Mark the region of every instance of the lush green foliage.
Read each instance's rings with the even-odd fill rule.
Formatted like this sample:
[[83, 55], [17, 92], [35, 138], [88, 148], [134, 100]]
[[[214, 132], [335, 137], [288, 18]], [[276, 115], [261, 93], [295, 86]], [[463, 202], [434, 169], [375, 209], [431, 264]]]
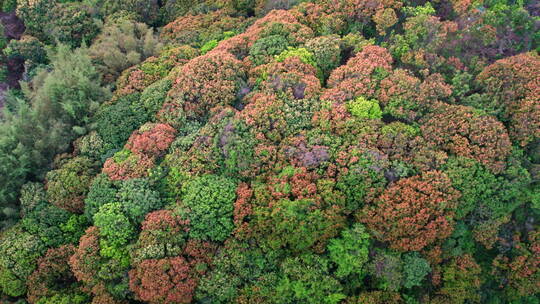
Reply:
[[317, 303], [332, 304], [336, 304], [346, 297], [341, 292], [341, 287], [337, 280], [333, 278], [329, 275], [329, 270], [328, 261], [316, 255], [309, 254], [296, 257], [286, 258], [281, 266], [283, 273], [281, 274], [276, 286], [276, 297], [275, 301], [278, 303], [290, 303], [299, 302], [313, 304]]
[[358, 97], [358, 98], [348, 103], [348, 107], [351, 114], [356, 117], [361, 118], [378, 119], [382, 118], [382, 112], [378, 103], [377, 100], [368, 100], [363, 97]]
[[47, 197], [50, 202], [56, 206], [75, 213], [81, 213], [84, 208], [84, 197], [86, 196], [88, 188], [95, 174], [96, 174], [92, 160], [85, 157], [76, 157], [63, 164], [60, 168], [47, 172], [46, 177]]
[[418, 253], [414, 252], [415, 253], [404, 255], [403, 259], [404, 269], [403, 268], [404, 276], [404, 282], [403, 286], [406, 288], [410, 288], [416, 286], [421, 286], [423, 280], [426, 276], [431, 270], [430, 265], [424, 258], [420, 257]]
[[100, 111], [96, 114], [96, 129], [97, 133], [103, 141], [106, 152], [109, 156], [114, 152], [120, 149], [133, 131], [145, 122], [148, 116], [142, 107], [138, 107], [137, 103], [140, 97], [139, 93], [129, 95], [125, 96], [116, 101], [112, 104], [102, 107]]
[[195, 178], [187, 183], [182, 198], [182, 203], [189, 209], [187, 216], [190, 221], [190, 236], [196, 239], [210, 240], [215, 241], [223, 241], [229, 236], [233, 228], [232, 213], [233, 215], [233, 205], [236, 195], [236, 183], [232, 180], [222, 176], [210, 175], [206, 175], [201, 177]]
[[11, 40], [3, 51], [5, 55], [9, 58], [21, 58], [25, 60], [28, 64], [30, 62], [34, 64], [46, 63], [48, 59], [44, 48], [44, 44], [39, 40], [32, 36], [26, 35], [22, 36], [20, 40]]
[[102, 206], [108, 203], [116, 201], [117, 190], [118, 191], [113, 182], [104, 174], [99, 174], [94, 178], [90, 187], [84, 203], [84, 213], [88, 220], [92, 220], [93, 216], [97, 213]]
[[88, 43], [98, 34], [98, 27], [92, 17], [91, 12], [92, 8], [83, 3], [72, 1], [53, 0], [49, 1], [40, 0], [34, 1], [27, 0], [17, 1], [17, 15], [22, 18], [27, 29], [27, 33], [36, 37], [42, 41], [48, 43], [60, 42], [75, 47], [79, 46], [84, 42]]
[[156, 191], [152, 190], [147, 180], [143, 179], [131, 179], [123, 182], [117, 193], [117, 199], [122, 205], [126, 216], [134, 223], [140, 223], [149, 212], [155, 210], [160, 209], [163, 205], [159, 195]]
[[145, 24], [122, 19], [119, 21], [105, 24], [101, 32], [89, 49], [91, 57], [96, 63], [106, 80], [112, 81], [118, 77], [122, 71], [132, 66], [141, 62], [149, 56], [156, 55], [162, 47], [152, 29]]
[[4, 294], [17, 297], [26, 294], [26, 280], [37, 267], [36, 260], [40, 255], [44, 253], [45, 247], [38, 237], [23, 231], [19, 227], [15, 226], [4, 232], [2, 240], [0, 244], [0, 286]]
[[58, 51], [51, 61], [53, 69], [49, 71], [42, 71], [33, 84], [32, 89], [25, 90], [25, 100], [17, 100], [15, 109], [5, 113], [0, 128], [0, 156], [2, 164], [0, 181], [3, 186], [0, 192], [0, 200], [5, 203], [13, 202], [16, 198], [18, 191], [27, 178], [42, 178], [55, 154], [66, 151], [76, 136], [85, 131], [85, 126], [101, 102], [107, 96], [107, 92], [99, 86], [100, 76], [92, 65], [85, 49], [78, 49], [72, 53], [66, 46], [60, 46]]
[[369, 237], [365, 230], [364, 226], [360, 224], [355, 224], [351, 229], [343, 231], [341, 238], [330, 240], [328, 248], [330, 259], [338, 266], [335, 275], [340, 278], [353, 274], [361, 277], [365, 273], [363, 269], [364, 264], [368, 261]]
[[0, 34], [0, 139], [0, 304], [178, 304], [182, 303], [293, 304], [399, 304], [538, 303], [540, 282], [540, 24], [538, 4], [531, 0], [373, 1], [355, 0], [0, 0], [2, 24]]
[[84, 217], [70, 213], [53, 205], [42, 202], [31, 211], [27, 213], [25, 217], [21, 221], [21, 226], [27, 231], [39, 237], [44, 244], [49, 247], [56, 247], [68, 243], [76, 243], [80, 238], [87, 223], [86, 219]]

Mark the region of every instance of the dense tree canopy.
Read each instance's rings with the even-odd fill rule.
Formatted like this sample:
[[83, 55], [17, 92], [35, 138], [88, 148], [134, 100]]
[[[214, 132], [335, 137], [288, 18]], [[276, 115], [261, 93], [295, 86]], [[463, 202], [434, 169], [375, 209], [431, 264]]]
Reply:
[[0, 0], [0, 303], [11, 304], [230, 304], [421, 304], [520, 303], [540, 304], [540, 12], [537, 1], [483, 0], [398, 1], [385, 0]]

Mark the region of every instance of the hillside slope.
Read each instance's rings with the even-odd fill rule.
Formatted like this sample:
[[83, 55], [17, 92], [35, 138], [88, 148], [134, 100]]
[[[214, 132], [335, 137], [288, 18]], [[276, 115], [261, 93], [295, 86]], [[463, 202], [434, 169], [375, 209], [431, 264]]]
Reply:
[[25, 34], [1, 41], [3, 67], [9, 60], [24, 63], [23, 83], [10, 85], [0, 123], [0, 197], [2, 224], [0, 235], [0, 303], [60, 304], [183, 303], [411, 303], [537, 303], [540, 289], [540, 65], [539, 48], [540, 7], [533, 1], [366, 1], [360, 0], [272, 1], [252, 0], [162, 1], [124, 0], [116, 1], [4, 0], [1, 5], [24, 21]]

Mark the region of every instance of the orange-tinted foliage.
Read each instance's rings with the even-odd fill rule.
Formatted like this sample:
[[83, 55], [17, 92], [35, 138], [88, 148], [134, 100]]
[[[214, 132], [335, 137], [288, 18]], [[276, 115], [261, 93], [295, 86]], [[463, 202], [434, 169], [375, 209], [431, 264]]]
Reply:
[[127, 149], [134, 153], [148, 156], [157, 157], [166, 151], [175, 138], [176, 130], [168, 124], [147, 124], [139, 129], [139, 130], [132, 133], [125, 147]]
[[372, 97], [379, 82], [371, 76], [378, 68], [387, 71], [391, 71], [392, 58], [386, 49], [378, 46], [366, 46], [362, 51], [348, 61], [346, 65], [339, 67], [332, 72], [328, 80], [328, 88], [320, 99], [335, 101], [347, 101], [359, 96]]
[[520, 99], [530, 96], [534, 96], [537, 98], [540, 93], [540, 60], [539, 56], [533, 53], [525, 53], [499, 60], [487, 67], [477, 76], [477, 80], [482, 84], [489, 95], [496, 99], [503, 107], [507, 107]]
[[183, 105], [184, 110], [189, 117], [199, 117], [207, 115], [209, 110], [214, 107], [220, 105], [230, 105], [235, 99], [240, 87], [240, 83], [245, 77], [245, 73], [241, 63], [234, 56], [229, 53], [220, 51], [213, 51], [205, 55], [198, 57], [192, 60], [187, 64], [183, 66], [181, 72], [169, 94], [174, 103]]
[[53, 296], [56, 292], [60, 291], [62, 287], [69, 287], [69, 284], [74, 283], [76, 280], [67, 262], [74, 253], [75, 249], [72, 245], [65, 245], [58, 248], [50, 248], [45, 255], [37, 260], [38, 267], [37, 268], [28, 279], [28, 301], [33, 304], [37, 302], [42, 297]]
[[112, 157], [106, 160], [103, 166], [102, 172], [108, 175], [111, 180], [123, 180], [135, 178], [143, 177], [148, 175], [148, 170], [154, 167], [155, 163], [155, 159], [151, 157], [144, 155], [136, 154], [132, 153], [127, 159], [118, 162]]
[[248, 184], [244, 183], [240, 183], [237, 188], [237, 197], [236, 201], [234, 205], [234, 220], [236, 231], [240, 232], [247, 228], [248, 224], [244, 222], [248, 218], [253, 214], [253, 209], [250, 203], [250, 200], [253, 195], [253, 191]]
[[540, 288], [540, 232], [537, 230], [529, 232], [527, 240], [520, 240], [519, 234], [515, 236], [512, 243], [515, 254], [510, 257], [499, 254], [493, 261], [493, 269], [492, 274], [499, 275], [508, 280], [500, 280], [501, 288], [506, 288], [511, 298], [517, 298], [525, 296], [534, 295]]
[[194, 15], [188, 14], [180, 17], [163, 27], [161, 34], [161, 38], [166, 41], [175, 43], [179, 45], [184, 44], [192, 44], [196, 45], [207, 39], [214, 38], [213, 35], [218, 35], [224, 32], [233, 30], [244, 22], [244, 17], [232, 17], [228, 15], [226, 10], [218, 10], [211, 13]]
[[533, 53], [525, 53], [499, 60], [487, 67], [478, 75], [477, 80], [484, 86], [488, 96], [495, 105], [496, 109], [501, 118], [509, 121], [509, 126], [511, 138], [523, 146], [524, 146], [540, 137], [540, 89], [540, 60], [539, 56]]
[[135, 269], [131, 270], [129, 274], [130, 278], [130, 287], [135, 293], [140, 300], [153, 304], [176, 303], [190, 303], [192, 299], [194, 291], [198, 283], [190, 274], [192, 270], [189, 263], [182, 257], [174, 257], [156, 260], [145, 260], [138, 264]]
[[250, 84], [254, 85], [257, 80], [253, 77], [261, 77], [263, 73], [267, 77], [259, 89], [263, 92], [270, 94], [285, 94], [288, 98], [293, 99], [316, 98], [320, 93], [321, 89], [321, 85], [320, 81], [317, 77], [317, 71], [313, 66], [302, 62], [299, 58], [294, 56], [285, 59], [283, 62], [273, 62], [267, 65], [261, 66], [251, 71], [252, 79], [250, 79]]
[[165, 77], [173, 67], [181, 66], [197, 55], [199, 51], [189, 46], [186, 45], [175, 48], [166, 50], [158, 57], [153, 56], [148, 58], [143, 62], [124, 71], [116, 81], [117, 88], [113, 99], [115, 99], [121, 96], [128, 95], [137, 92], [141, 92], [151, 84]]
[[138, 130], [133, 132], [124, 148], [128, 155], [120, 157], [113, 156], [105, 161], [102, 172], [106, 174], [113, 180], [123, 180], [147, 176], [148, 170], [154, 167], [156, 160], [164, 154], [176, 137], [176, 130], [168, 124], [158, 123], [149, 123], [144, 125]]
[[482, 269], [470, 254], [465, 254], [451, 260], [448, 264], [443, 267], [442, 276], [443, 286], [438, 292], [439, 296], [434, 299], [433, 303], [456, 303], [479, 302], [480, 298], [478, 291], [482, 283], [480, 276]]
[[480, 114], [470, 107], [450, 105], [441, 105], [438, 113], [434, 114], [423, 120], [423, 123], [421, 127], [424, 138], [430, 142], [437, 145], [447, 151], [457, 155], [472, 158], [482, 163], [496, 173], [501, 172], [505, 167], [505, 161], [511, 149], [511, 145], [508, 134], [503, 124], [498, 121], [493, 117]]
[[82, 290], [93, 296], [92, 304], [115, 304], [126, 303], [116, 299], [110, 294], [105, 285], [105, 283], [98, 278], [98, 273], [103, 262], [103, 259], [100, 255], [100, 249], [99, 228], [95, 226], [91, 226], [86, 230], [85, 234], [81, 237], [78, 248], [75, 249], [75, 253], [69, 258], [69, 265], [77, 280], [82, 283]]
[[85, 283], [90, 283], [95, 275], [95, 266], [100, 262], [99, 251], [99, 228], [92, 226], [86, 230], [85, 234], [80, 238], [79, 247], [75, 251], [74, 255], [70, 258], [69, 263], [77, 279]]
[[444, 174], [438, 171], [430, 171], [417, 176], [400, 180], [388, 187], [375, 203], [365, 208], [360, 216], [361, 221], [367, 224], [369, 228], [373, 231], [376, 238], [382, 241], [388, 242], [391, 248], [404, 251], [417, 251], [440, 240], [447, 238], [452, 232], [454, 211], [459, 192], [452, 187], [450, 179]]
[[510, 136], [522, 146], [525, 146], [536, 139], [540, 138], [540, 104], [539, 95], [531, 95], [522, 100], [515, 103], [511, 109], [511, 117], [509, 129], [510, 129]]

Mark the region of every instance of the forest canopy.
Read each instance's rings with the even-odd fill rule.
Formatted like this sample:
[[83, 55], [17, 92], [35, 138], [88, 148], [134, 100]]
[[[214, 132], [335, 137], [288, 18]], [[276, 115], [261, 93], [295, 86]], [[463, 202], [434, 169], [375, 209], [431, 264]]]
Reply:
[[0, 297], [1, 304], [185, 304], [189, 303], [286, 304], [462, 304], [481, 303], [540, 304], [540, 7], [537, 1], [487, 0], [201, 0], [0, 0]]

